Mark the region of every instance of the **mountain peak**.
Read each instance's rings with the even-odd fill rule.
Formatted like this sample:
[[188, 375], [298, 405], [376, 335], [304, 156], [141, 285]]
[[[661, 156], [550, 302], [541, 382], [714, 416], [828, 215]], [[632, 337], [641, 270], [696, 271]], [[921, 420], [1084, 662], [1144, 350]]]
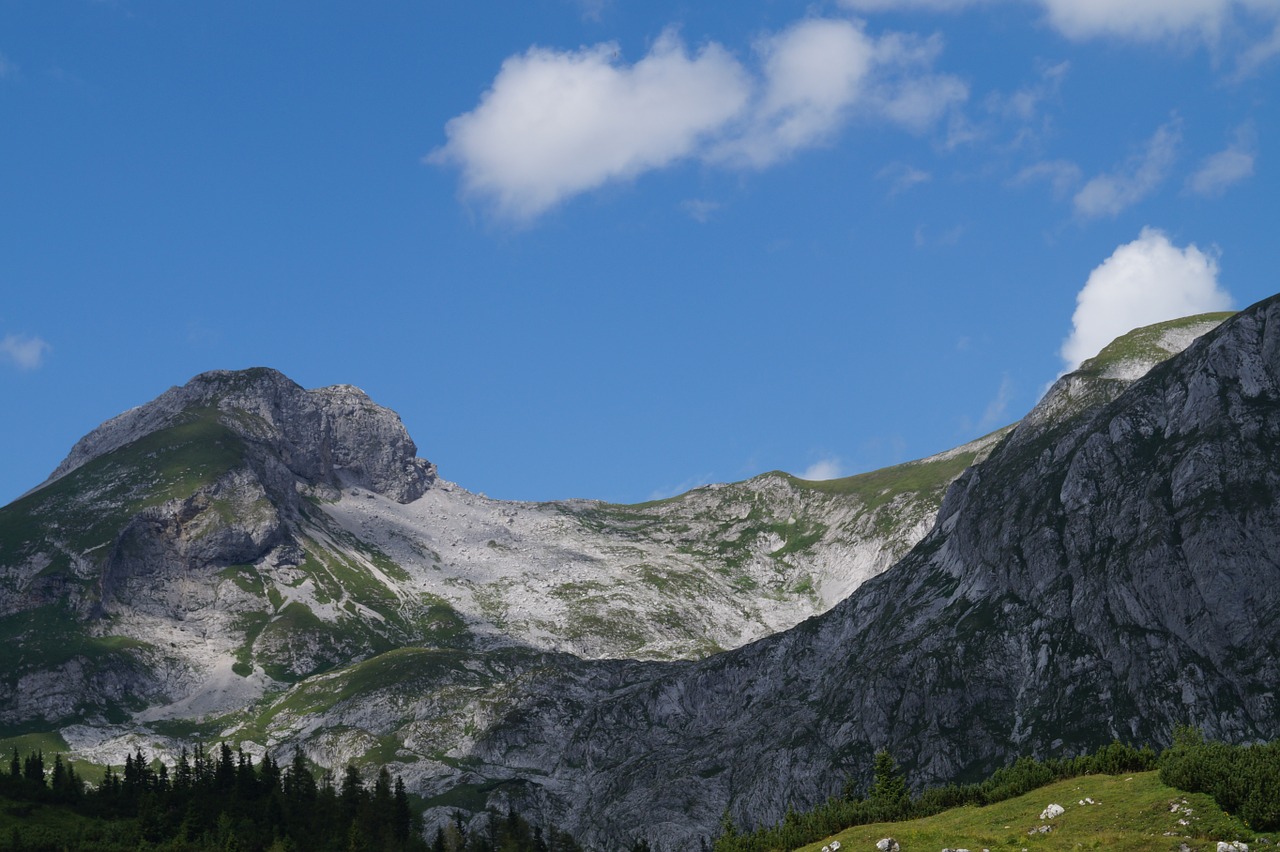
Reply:
[[181, 387], [172, 387], [154, 400], [116, 416], [82, 438], [44, 484], [48, 485], [87, 463], [156, 432], [210, 415], [243, 439], [278, 459], [296, 476], [312, 485], [359, 485], [403, 503], [417, 499], [435, 479], [435, 466], [416, 457], [417, 449], [396, 413], [373, 402], [362, 389], [343, 384], [308, 391], [275, 369], [259, 367], [236, 371], [217, 370], [200, 373]]

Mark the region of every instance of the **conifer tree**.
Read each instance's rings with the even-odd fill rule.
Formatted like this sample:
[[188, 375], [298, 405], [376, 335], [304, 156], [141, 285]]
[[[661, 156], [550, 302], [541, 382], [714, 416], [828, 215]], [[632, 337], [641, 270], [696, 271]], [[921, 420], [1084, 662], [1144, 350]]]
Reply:
[[898, 770], [896, 762], [887, 750], [883, 749], [876, 753], [873, 765], [873, 780], [867, 801], [880, 813], [889, 819], [897, 817], [910, 802], [905, 780]]
[[42, 751], [38, 751], [28, 755], [24, 762], [23, 771], [23, 776], [29, 781], [44, 786], [45, 782], [44, 773], [44, 763]]

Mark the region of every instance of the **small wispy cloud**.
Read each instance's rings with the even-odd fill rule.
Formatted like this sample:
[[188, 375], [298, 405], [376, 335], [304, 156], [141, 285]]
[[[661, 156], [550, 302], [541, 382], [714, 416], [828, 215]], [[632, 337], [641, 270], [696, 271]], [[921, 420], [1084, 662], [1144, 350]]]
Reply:
[[605, 12], [612, 2], [612, 0], [574, 0], [580, 11], [584, 19], [595, 22], [601, 21]]
[[702, 474], [704, 475], [689, 478], [675, 485], [657, 488], [649, 494], [647, 500], [661, 500], [676, 496], [711, 483], [715, 481], [713, 474]]
[[1073, 203], [1077, 214], [1086, 218], [1113, 217], [1147, 197], [1165, 180], [1177, 156], [1181, 138], [1181, 121], [1176, 117], [1157, 129], [1140, 153], [1136, 154], [1115, 171], [1099, 175], [1088, 181], [1074, 196]]
[[7, 334], [0, 341], [0, 357], [22, 370], [33, 370], [42, 366], [46, 354], [51, 350], [51, 346], [40, 337], [20, 334]]
[[993, 92], [985, 100], [986, 107], [991, 112], [1029, 124], [1039, 119], [1045, 101], [1056, 98], [1070, 69], [1070, 63], [1065, 61], [1049, 66], [1043, 67], [1038, 80], [1023, 86], [1009, 94]]
[[941, 230], [936, 236], [931, 234], [924, 225], [918, 225], [914, 231], [913, 240], [916, 248], [937, 247], [953, 247], [959, 244], [966, 229], [963, 223]]
[[845, 475], [841, 460], [834, 457], [820, 460], [812, 464], [799, 474], [799, 478], [808, 481], [820, 481], [840, 478]]
[[684, 212], [697, 222], [704, 224], [710, 220], [713, 214], [723, 206], [720, 202], [703, 199], [689, 199], [682, 202], [679, 206]]
[[[1256, 75], [1262, 67], [1280, 57], [1280, 4], [1272, 0], [1017, 0], [1020, 4], [1038, 6], [1045, 15], [1046, 23], [1067, 38], [1078, 41], [1098, 39], [1179, 45], [1200, 44], [1208, 46], [1218, 57], [1236, 55], [1235, 82]], [[840, 4], [859, 13], [918, 11], [931, 12], [952, 12], [979, 5], [996, 5], [1000, 0], [840, 0]], [[1016, 0], [1002, 0], [1011, 6]]]
[[1048, 183], [1055, 197], [1063, 198], [1070, 194], [1080, 183], [1083, 178], [1083, 172], [1077, 164], [1067, 160], [1060, 159], [1038, 162], [1021, 170], [1009, 183], [1016, 186], [1038, 183]]
[[932, 179], [932, 175], [928, 172], [905, 163], [893, 163], [884, 167], [876, 174], [876, 178], [889, 183], [889, 196], [895, 196], [923, 183], [927, 183]]
[[1239, 55], [1236, 70], [1234, 77], [1237, 82], [1253, 76], [1259, 72], [1263, 66], [1280, 56], [1280, 23], [1277, 24], [1273, 31], [1265, 38], [1251, 45]]
[[1186, 191], [1206, 197], [1220, 196], [1231, 186], [1253, 176], [1255, 163], [1255, 134], [1251, 126], [1245, 125], [1237, 129], [1234, 140], [1227, 148], [1204, 159], [1197, 170], [1186, 181]]
[[982, 416], [978, 422], [978, 429], [985, 432], [1005, 424], [1008, 407], [1014, 391], [1014, 385], [1010, 376], [1005, 373], [995, 396], [988, 404]]

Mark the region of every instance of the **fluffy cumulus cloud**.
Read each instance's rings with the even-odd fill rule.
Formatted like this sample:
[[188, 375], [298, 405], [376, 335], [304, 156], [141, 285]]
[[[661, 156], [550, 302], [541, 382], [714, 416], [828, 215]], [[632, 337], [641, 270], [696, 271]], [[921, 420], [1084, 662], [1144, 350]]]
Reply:
[[568, 53], [538, 48], [505, 61], [496, 79], [475, 110], [456, 117], [446, 124], [447, 144], [428, 156], [431, 161], [459, 165], [466, 190], [494, 199], [502, 213], [518, 219], [535, 216], [566, 197], [673, 162], [692, 153], [703, 136], [719, 128], [745, 108], [751, 89], [743, 68], [724, 50], [713, 43], [692, 57], [674, 34], [667, 33], [655, 43], [648, 55], [630, 67], [616, 62], [617, 48], [607, 44]]
[[1192, 244], [1182, 249], [1174, 245], [1162, 231], [1145, 227], [1137, 240], [1121, 246], [1092, 272], [1077, 298], [1077, 306], [1072, 318], [1073, 330], [1062, 346], [1061, 353], [1068, 372], [1095, 355], [1115, 338], [1137, 327], [1194, 314], [1232, 309], [1232, 298], [1219, 284], [1217, 259]]
[[1073, 201], [1077, 214], [1087, 218], [1116, 215], [1145, 198], [1164, 181], [1177, 157], [1181, 134], [1181, 123], [1175, 119], [1158, 128], [1141, 152], [1132, 157], [1116, 171], [1099, 175], [1088, 181], [1075, 195]]
[[1246, 126], [1237, 130], [1235, 140], [1225, 149], [1206, 158], [1188, 179], [1186, 187], [1189, 192], [1208, 197], [1221, 195], [1229, 187], [1252, 176], [1254, 171], [1255, 155], [1254, 133], [1251, 127]]
[[51, 348], [47, 342], [38, 337], [19, 334], [7, 334], [0, 341], [0, 358], [23, 370], [32, 370], [41, 366], [45, 356]]
[[757, 167], [771, 164], [798, 149], [824, 141], [838, 128], [846, 111], [859, 98], [876, 57], [876, 43], [850, 21], [815, 18], [798, 23], [787, 30], [761, 42], [757, 49], [761, 57], [764, 77], [763, 88], [743, 133], [720, 144], [712, 156]]
[[942, 47], [940, 40], [891, 35], [873, 38], [858, 24], [841, 18], [805, 19], [757, 43], [752, 69], [713, 42], [692, 54], [674, 33], [664, 34], [645, 57], [630, 66], [620, 61], [617, 46], [606, 44], [569, 52], [538, 48], [508, 59], [475, 109], [450, 120], [445, 127], [447, 142], [427, 156], [430, 162], [458, 166], [465, 192], [492, 201], [501, 215], [528, 220], [572, 196], [692, 157], [725, 167], [764, 168], [808, 147], [828, 143], [856, 113], [921, 132], [969, 94], [965, 83], [931, 69]]

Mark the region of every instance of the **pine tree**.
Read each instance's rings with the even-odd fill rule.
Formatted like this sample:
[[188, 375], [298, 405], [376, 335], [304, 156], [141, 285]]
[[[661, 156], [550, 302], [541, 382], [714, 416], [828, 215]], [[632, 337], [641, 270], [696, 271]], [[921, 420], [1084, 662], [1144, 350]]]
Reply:
[[44, 774], [44, 764], [42, 751], [38, 751], [28, 755], [24, 762], [23, 775], [27, 780], [38, 784], [44, 786], [45, 781]]
[[184, 746], [181, 751], [179, 759], [175, 765], [173, 781], [173, 788], [175, 792], [184, 794], [192, 788], [194, 776], [190, 762], [187, 748]]
[[873, 766], [874, 779], [867, 800], [883, 819], [893, 819], [902, 815], [910, 801], [905, 780], [899, 772], [895, 761], [887, 750], [883, 749], [876, 753]]
[[61, 758], [61, 754], [56, 754], [51, 777], [51, 789], [60, 797], [67, 787], [67, 777], [66, 770]]
[[402, 842], [407, 841], [412, 831], [413, 825], [413, 815], [409, 803], [405, 786], [402, 778], [397, 776], [395, 782], [393, 808], [393, 834], [396, 839]]

